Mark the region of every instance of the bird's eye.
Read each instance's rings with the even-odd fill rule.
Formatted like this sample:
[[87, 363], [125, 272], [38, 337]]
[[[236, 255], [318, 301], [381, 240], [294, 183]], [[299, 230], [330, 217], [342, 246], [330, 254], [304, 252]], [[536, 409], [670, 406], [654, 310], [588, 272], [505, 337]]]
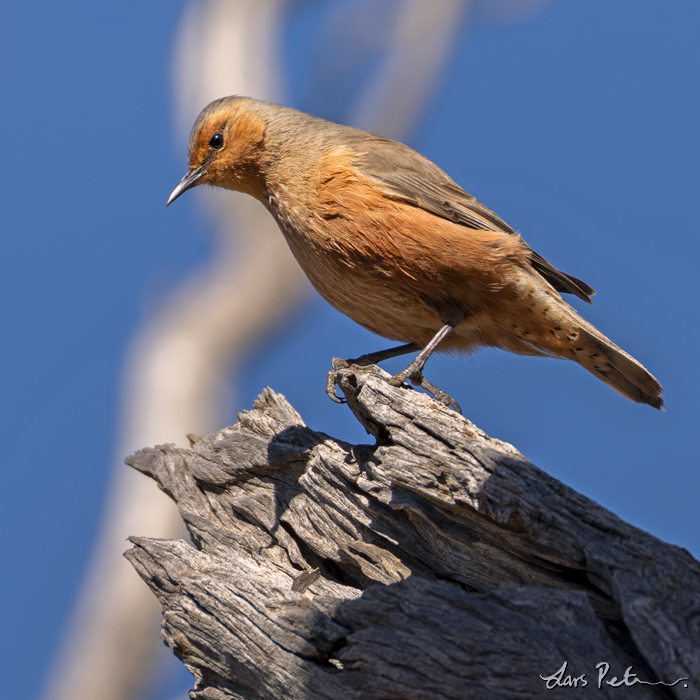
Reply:
[[224, 144], [224, 138], [223, 133], [219, 132], [219, 133], [214, 134], [211, 138], [209, 142], [210, 147], [215, 150], [218, 150], [222, 148]]

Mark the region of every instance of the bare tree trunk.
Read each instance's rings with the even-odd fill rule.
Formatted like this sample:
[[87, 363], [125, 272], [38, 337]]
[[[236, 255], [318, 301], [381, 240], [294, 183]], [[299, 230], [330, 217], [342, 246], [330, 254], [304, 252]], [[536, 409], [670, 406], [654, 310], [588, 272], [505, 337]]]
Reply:
[[700, 565], [684, 550], [666, 544], [632, 526], [540, 471], [511, 446], [487, 436], [470, 422], [417, 391], [389, 386], [382, 371], [374, 367], [339, 371], [337, 379], [354, 414], [377, 440], [376, 445], [351, 445], [310, 430], [283, 397], [266, 388], [251, 412], [240, 413], [238, 424], [198, 441], [189, 449], [166, 445], [140, 451], [127, 463], [153, 478], [175, 502], [195, 544], [135, 537], [127, 557], [158, 598], [164, 613], [162, 637], [196, 677], [193, 699], [260, 698], [405, 699], [563, 697], [629, 697], [608, 682], [634, 686], [634, 698], [700, 698]]

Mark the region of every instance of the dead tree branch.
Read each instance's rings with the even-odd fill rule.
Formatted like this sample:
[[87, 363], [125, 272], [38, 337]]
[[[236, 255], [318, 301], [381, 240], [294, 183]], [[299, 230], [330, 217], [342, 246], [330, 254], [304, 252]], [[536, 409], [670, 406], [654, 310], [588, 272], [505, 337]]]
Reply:
[[[309, 429], [283, 397], [268, 389], [234, 426], [194, 442], [191, 450], [168, 445], [142, 450], [127, 462], [154, 480], [176, 503], [194, 543], [136, 538], [126, 555], [163, 605], [163, 638], [197, 679], [193, 699], [252, 698], [404, 699], [570, 697], [572, 689], [560, 685], [547, 691], [541, 676], [551, 676], [567, 661], [561, 684], [583, 675], [588, 686], [578, 695], [619, 699], [626, 691], [608, 684], [614, 675], [621, 682], [628, 666], [642, 680], [676, 685], [634, 684], [634, 698], [700, 698], [700, 565], [686, 552], [633, 527], [538, 469], [509, 445], [489, 437], [464, 418], [419, 392], [390, 386], [379, 369], [373, 367], [340, 371], [337, 379], [355, 415], [376, 439], [377, 445], [351, 445]], [[599, 663], [609, 663], [609, 672], [598, 689]]]

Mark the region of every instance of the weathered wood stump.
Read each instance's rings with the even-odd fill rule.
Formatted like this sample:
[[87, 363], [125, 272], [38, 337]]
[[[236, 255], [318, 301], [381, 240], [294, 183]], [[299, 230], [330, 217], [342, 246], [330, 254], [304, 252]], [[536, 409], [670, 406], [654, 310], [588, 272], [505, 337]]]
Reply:
[[242, 412], [236, 425], [194, 442], [191, 450], [168, 445], [145, 449], [126, 461], [150, 477], [175, 501], [195, 544], [134, 537], [126, 555], [163, 605], [163, 639], [197, 679], [192, 699], [416, 699], [569, 697], [700, 698], [700, 564], [687, 553], [631, 526], [536, 468], [511, 446], [487, 436], [467, 420], [416, 390], [389, 386], [381, 369], [352, 367], [337, 374], [351, 410], [377, 440], [377, 445], [351, 445], [309, 429], [283, 397], [266, 388], [250, 412]]

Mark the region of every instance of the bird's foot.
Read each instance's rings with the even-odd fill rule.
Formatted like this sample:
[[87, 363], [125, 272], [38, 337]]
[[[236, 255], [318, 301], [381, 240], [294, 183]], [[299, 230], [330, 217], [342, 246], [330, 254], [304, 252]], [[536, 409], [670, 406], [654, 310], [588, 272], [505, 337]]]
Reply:
[[446, 406], [451, 407], [462, 416], [462, 410], [458, 403], [447, 393], [436, 387], [425, 378], [420, 370], [415, 370], [411, 371], [410, 365], [407, 369], [394, 375], [388, 382], [393, 386], [399, 386], [404, 383], [409, 379], [413, 385], [422, 387], [437, 400]]
[[376, 352], [366, 354], [354, 359], [345, 360], [338, 358], [332, 358], [332, 370], [327, 373], [326, 393], [335, 403], [347, 403], [346, 399], [338, 396], [336, 388], [337, 383], [336, 379], [340, 370], [347, 369], [354, 365], [361, 367], [365, 367], [371, 365], [375, 365], [384, 360], [418, 350], [419, 346], [413, 343], [409, 343], [404, 345]]
[[[396, 374], [389, 380], [389, 384], [397, 387], [410, 380], [413, 385], [421, 387], [429, 393], [437, 400], [446, 406], [451, 407], [461, 415], [462, 411], [458, 403], [447, 393], [436, 387], [423, 376], [421, 371], [412, 364], [404, 370]], [[377, 358], [383, 353], [373, 353], [354, 360], [345, 360], [338, 358], [332, 358], [332, 369], [327, 373], [326, 393], [333, 401], [340, 404], [347, 403], [346, 399], [337, 395], [337, 379], [340, 371], [347, 369], [354, 365], [359, 366], [365, 366], [373, 364], [372, 360], [385, 359], [384, 357]]]
[[332, 358], [332, 369], [327, 374], [327, 380], [325, 389], [326, 393], [332, 401], [341, 404], [347, 403], [346, 399], [337, 395], [336, 382], [337, 377], [340, 370], [349, 368], [353, 364], [349, 361], [343, 360], [339, 358]]

